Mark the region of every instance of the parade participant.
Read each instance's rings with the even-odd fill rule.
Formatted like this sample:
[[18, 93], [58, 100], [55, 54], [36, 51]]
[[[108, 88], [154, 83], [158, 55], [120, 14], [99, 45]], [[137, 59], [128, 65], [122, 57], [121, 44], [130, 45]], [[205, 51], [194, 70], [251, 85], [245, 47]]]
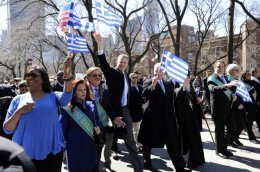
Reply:
[[256, 101], [257, 99], [257, 95], [256, 88], [255, 88], [251, 79], [251, 75], [250, 72], [246, 71], [247, 72], [242, 73], [241, 79], [244, 83], [247, 88], [248, 91], [250, 95], [252, 102], [244, 102], [246, 114], [246, 126], [249, 139], [252, 143], [258, 143], [258, 142], [254, 133], [253, 132], [252, 128], [253, 126], [253, 122], [256, 121], [257, 109], [257, 105]]
[[154, 66], [154, 77], [145, 81], [144, 85], [143, 96], [146, 101], [149, 101], [149, 105], [145, 110], [144, 115], [139, 132], [138, 141], [143, 144], [144, 168], [149, 170], [153, 170], [151, 158], [151, 148], [163, 148], [166, 143], [168, 153], [177, 172], [189, 171], [185, 169], [186, 165], [185, 161], [182, 156], [180, 151], [178, 150], [177, 133], [177, 127], [174, 109], [173, 98], [174, 92], [173, 83], [170, 81], [163, 80], [163, 72], [159, 71], [160, 63], [156, 63]]
[[[235, 131], [235, 133], [231, 143], [230, 144], [231, 146], [236, 148], [239, 146], [243, 146], [243, 145], [239, 140], [239, 136], [243, 130], [245, 126], [245, 118], [243, 101], [241, 97], [237, 96], [237, 98], [236, 99], [232, 99], [231, 110], [231, 120], [233, 128]], [[226, 72], [229, 83], [230, 82], [234, 80], [238, 80], [240, 78], [238, 78], [240, 71], [240, 67], [236, 64], [229, 64], [226, 69]], [[234, 95], [236, 91], [236, 87], [230, 87], [231, 91], [232, 91]]]
[[[103, 126], [106, 138], [106, 140], [104, 152], [104, 157], [105, 159], [103, 171], [106, 171], [107, 169], [111, 171], [111, 150], [114, 134], [114, 127], [115, 129], [114, 123], [117, 127], [121, 127], [121, 125], [125, 125], [123, 121], [122, 121], [120, 117], [116, 117], [116, 115], [112, 107], [109, 93], [105, 86], [101, 84], [102, 74], [102, 72], [100, 68], [96, 67], [90, 67], [86, 72], [86, 76], [88, 81], [90, 85], [90, 88], [94, 96], [95, 101], [98, 108], [99, 116]], [[103, 145], [98, 145], [98, 162], [100, 161]], [[96, 172], [100, 168], [97, 164]]]
[[130, 96], [129, 92], [130, 88], [130, 81], [126, 70], [128, 66], [129, 58], [127, 55], [122, 54], [118, 56], [117, 60], [117, 64], [115, 68], [111, 67], [110, 66], [107, 61], [105, 55], [103, 51], [104, 46], [100, 34], [94, 31], [93, 35], [98, 45], [98, 57], [100, 64], [102, 70], [106, 79], [106, 81], [111, 97], [112, 106], [117, 116], [122, 118], [125, 123], [125, 126], [116, 129], [118, 130], [120, 129], [121, 134], [124, 141], [127, 149], [129, 153], [131, 162], [133, 166], [135, 172], [139, 172], [143, 171], [142, 163], [141, 158], [138, 154], [136, 144], [134, 140], [132, 126], [132, 119], [129, 112]]
[[[100, 122], [95, 103], [92, 99], [92, 95], [90, 90], [86, 83], [82, 80], [75, 80], [72, 82], [73, 86], [73, 96], [68, 106], [62, 108], [61, 111], [62, 116], [61, 120], [64, 136], [66, 143], [66, 153], [67, 157], [68, 171], [73, 172], [92, 172], [96, 166], [98, 161], [97, 152], [97, 146], [94, 137], [94, 133], [100, 134], [100, 129], [102, 126], [101, 122]], [[81, 116], [81, 118], [76, 118], [76, 116]]]
[[205, 161], [202, 143], [200, 132], [200, 127], [198, 121], [198, 117], [199, 115], [201, 119], [201, 113], [202, 113], [200, 108], [198, 108], [198, 104], [202, 102], [202, 100], [200, 97], [196, 97], [195, 89], [191, 86], [189, 77], [186, 78], [188, 79], [186, 79], [181, 87], [176, 89], [176, 96], [175, 100], [176, 108], [176, 113], [178, 124], [178, 132], [179, 140], [178, 140], [181, 145], [183, 155], [188, 154], [188, 158], [187, 165], [190, 168], [195, 168], [200, 165], [204, 163], [205, 163]]
[[142, 152], [142, 146], [138, 141], [137, 139], [141, 122], [143, 115], [143, 111], [142, 107], [143, 101], [142, 94], [143, 90], [142, 86], [138, 84], [137, 79], [138, 81], [138, 74], [136, 73], [132, 73], [128, 76], [130, 76], [131, 82], [130, 93], [131, 97], [130, 104], [130, 109], [131, 115], [133, 122], [133, 128], [134, 138], [139, 152]]
[[64, 67], [65, 84], [65, 88], [63, 92], [51, 92], [51, 87], [48, 75], [44, 68], [37, 66], [31, 66], [27, 69], [24, 77], [27, 83], [29, 90], [29, 92], [15, 97], [12, 101], [7, 112], [6, 119], [3, 126], [7, 133], [13, 133], [13, 137], [12, 140], [22, 146], [27, 154], [33, 161], [38, 172], [55, 171], [61, 171], [62, 160], [63, 154], [63, 150], [65, 147], [62, 130], [59, 119], [57, 108], [60, 106], [65, 106], [71, 98], [72, 94], [72, 84], [73, 76], [71, 73], [72, 62], [71, 57], [67, 57], [64, 62], [63, 69]]
[[225, 124], [227, 127], [230, 125], [226, 125], [230, 120], [231, 116], [230, 113], [231, 109], [230, 108], [231, 106], [232, 92], [229, 88], [237, 85], [237, 81], [232, 81], [228, 84], [228, 80], [224, 74], [225, 68], [225, 64], [223, 61], [219, 60], [215, 62], [214, 71], [214, 72], [208, 79], [208, 87], [210, 91], [211, 104], [212, 116], [214, 121], [215, 127], [216, 154], [219, 156], [223, 158], [228, 158], [229, 156], [233, 156], [233, 153], [227, 150], [227, 146], [231, 141], [234, 134], [234, 133], [231, 127], [226, 130], [228, 131], [226, 135], [225, 136]]

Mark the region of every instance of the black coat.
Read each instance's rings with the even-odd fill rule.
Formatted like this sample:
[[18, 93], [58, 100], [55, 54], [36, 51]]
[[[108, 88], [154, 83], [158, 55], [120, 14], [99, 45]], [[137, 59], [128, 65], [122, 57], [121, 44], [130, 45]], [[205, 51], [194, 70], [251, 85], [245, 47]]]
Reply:
[[176, 114], [178, 121], [179, 126], [178, 131], [178, 135], [179, 143], [182, 149], [184, 154], [188, 153], [189, 151], [188, 164], [187, 162], [188, 167], [192, 168], [202, 164], [206, 162], [205, 161], [202, 143], [200, 132], [200, 129], [198, 121], [198, 116], [201, 116], [200, 112], [197, 108], [195, 93], [191, 85], [191, 91], [189, 92], [183, 90], [183, 87], [176, 89], [176, 95], [175, 99], [176, 109]]
[[141, 121], [141, 120], [143, 116], [143, 108], [142, 110], [143, 99], [142, 95], [143, 89], [141, 85], [138, 85], [138, 91], [135, 86], [131, 86], [130, 93], [131, 97], [130, 106], [131, 115], [133, 122], [137, 122]]
[[[123, 115], [123, 111], [121, 103], [121, 99], [123, 94], [124, 86], [124, 75], [121, 71], [116, 68], [110, 67], [110, 65], [108, 63], [104, 54], [100, 55], [98, 55], [99, 63], [100, 61], [100, 66], [103, 72], [106, 79], [106, 83], [108, 87], [111, 98], [112, 104], [112, 106], [117, 116], [122, 117]], [[130, 80], [127, 74], [126, 77], [127, 75], [128, 85], [129, 91], [130, 89]], [[128, 104], [129, 106], [130, 100], [130, 95], [128, 91]]]
[[52, 91], [56, 91], [63, 92], [63, 86], [61, 86], [57, 81], [56, 83], [52, 85]]
[[171, 83], [167, 81], [163, 81], [166, 93], [165, 94], [158, 83], [156, 84], [155, 89], [152, 89], [152, 80], [150, 79], [144, 83], [144, 87], [143, 96], [147, 102], [149, 100], [149, 105], [145, 110], [142, 122], [140, 128], [138, 139], [139, 142], [145, 145], [152, 147], [156, 147], [160, 148], [163, 147], [167, 140], [168, 139], [169, 144], [176, 146], [175, 144], [177, 140], [177, 135], [176, 120], [175, 116], [173, 100], [174, 88]]

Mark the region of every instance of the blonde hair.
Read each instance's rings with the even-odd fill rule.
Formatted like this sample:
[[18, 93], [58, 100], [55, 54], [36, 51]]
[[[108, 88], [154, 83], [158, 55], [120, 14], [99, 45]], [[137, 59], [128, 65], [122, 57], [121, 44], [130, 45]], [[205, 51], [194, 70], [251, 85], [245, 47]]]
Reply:
[[86, 76], [89, 77], [92, 72], [97, 70], [102, 71], [99, 67], [90, 67], [86, 72]]
[[230, 73], [231, 71], [236, 69], [239, 70], [240, 70], [240, 69], [239, 65], [235, 64], [229, 64], [226, 69], [226, 74], [231, 75]]

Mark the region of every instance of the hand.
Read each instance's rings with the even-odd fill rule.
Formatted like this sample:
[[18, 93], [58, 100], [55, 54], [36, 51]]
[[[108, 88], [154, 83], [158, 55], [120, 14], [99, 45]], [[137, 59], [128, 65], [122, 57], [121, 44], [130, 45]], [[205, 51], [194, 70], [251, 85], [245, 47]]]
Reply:
[[233, 86], [237, 86], [238, 84], [238, 80], [234, 80], [229, 83], [225, 85], [228, 87], [228, 88]]
[[101, 132], [100, 128], [98, 127], [94, 127], [94, 130], [96, 134], [100, 134]]
[[97, 43], [98, 47], [98, 50], [103, 50], [104, 47], [101, 35], [97, 32], [96, 31], [92, 33], [92, 34], [94, 38]]
[[127, 125], [123, 122], [122, 117], [116, 117], [113, 121], [113, 122], [118, 128], [122, 127], [123, 128]]
[[26, 113], [32, 110], [35, 106], [34, 102], [26, 102], [26, 104], [22, 106], [21, 105], [20, 111], [21, 109], [21, 113]]
[[154, 89], [158, 81], [158, 76], [156, 76], [152, 78], [152, 85], [153, 89]]
[[235, 94], [232, 94], [232, 98], [233, 102], [236, 101], [237, 97]]
[[237, 108], [240, 110], [244, 108], [244, 107], [241, 103]]
[[64, 75], [65, 78], [69, 78], [71, 76], [72, 62], [72, 57], [71, 56], [67, 56], [63, 63]]
[[196, 100], [197, 104], [202, 104], [203, 103], [203, 99], [199, 97], [197, 97]]
[[190, 78], [188, 77], [184, 80], [183, 84], [183, 88], [186, 89], [190, 83]]

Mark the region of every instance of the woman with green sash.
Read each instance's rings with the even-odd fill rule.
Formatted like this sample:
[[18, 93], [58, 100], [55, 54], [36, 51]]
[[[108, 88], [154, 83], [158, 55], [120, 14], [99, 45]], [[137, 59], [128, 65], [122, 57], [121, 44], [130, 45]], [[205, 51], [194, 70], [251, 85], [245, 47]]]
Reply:
[[249, 139], [252, 143], [258, 143], [256, 137], [253, 132], [252, 129], [253, 123], [256, 119], [257, 107], [256, 102], [256, 98], [257, 94], [255, 89], [251, 80], [251, 74], [247, 71], [243, 73], [242, 74], [241, 79], [244, 83], [247, 88], [248, 91], [252, 100], [252, 104], [251, 102], [244, 102], [246, 114], [246, 126]]
[[[235, 131], [233, 138], [229, 144], [231, 146], [236, 148], [243, 145], [239, 140], [239, 136], [243, 130], [245, 126], [245, 112], [243, 103], [244, 103], [242, 98], [238, 96], [233, 96], [233, 97], [231, 105], [231, 122], [233, 122], [233, 127]], [[226, 69], [226, 72], [229, 83], [230, 82], [234, 80], [239, 80], [240, 68], [237, 64], [229, 64]], [[236, 90], [236, 87], [234, 86], [230, 88], [233, 94], [235, 94]]]
[[73, 96], [69, 104], [61, 110], [62, 116], [61, 121], [65, 140], [66, 144], [66, 150], [68, 169], [69, 172], [93, 172], [98, 162], [97, 149], [96, 143], [94, 139], [94, 131], [96, 134], [100, 134], [100, 128], [102, 125], [100, 121], [95, 103], [92, 99], [92, 95], [87, 83], [84, 82], [84, 80], [75, 80], [71, 83], [73, 84]]

